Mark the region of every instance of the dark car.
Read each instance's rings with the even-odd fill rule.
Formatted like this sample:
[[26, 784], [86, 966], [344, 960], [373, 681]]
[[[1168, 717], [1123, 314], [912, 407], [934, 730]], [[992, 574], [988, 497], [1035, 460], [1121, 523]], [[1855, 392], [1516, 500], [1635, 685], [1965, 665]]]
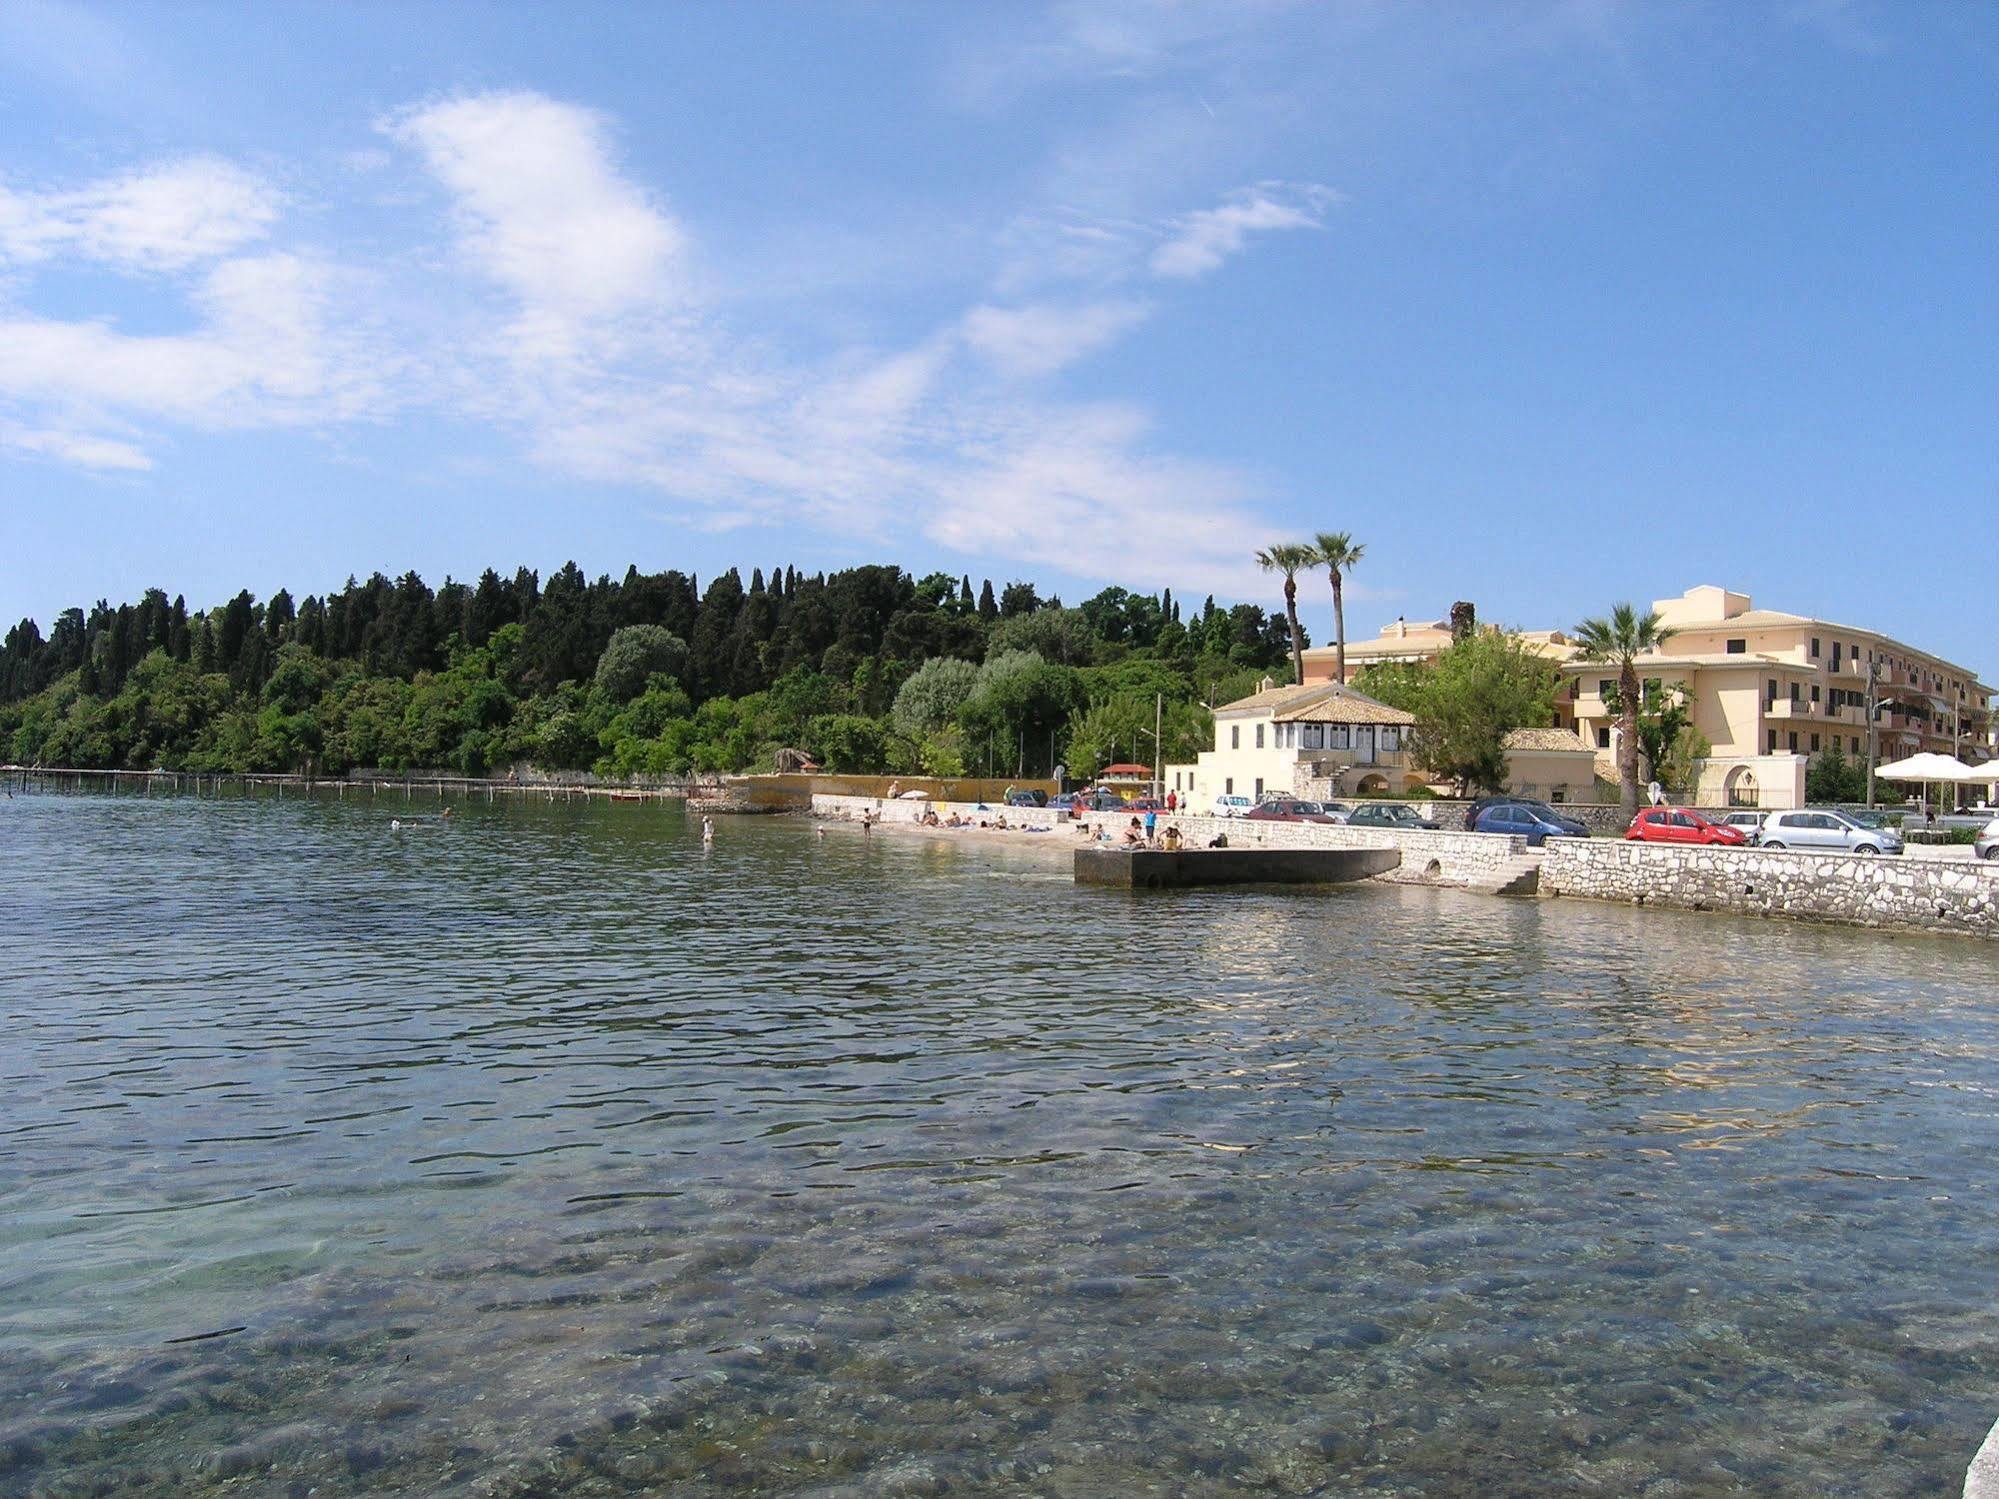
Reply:
[[1071, 810], [1075, 812], [1109, 812], [1126, 810], [1127, 803], [1114, 792], [1099, 789], [1094, 791], [1083, 791], [1074, 794]]
[[1344, 810], [1312, 801], [1276, 798], [1263, 801], [1244, 815], [1247, 820], [1260, 820], [1330, 824], [1340, 824], [1347, 820]]
[[1147, 796], [1134, 799], [1126, 805], [1130, 811], [1142, 813], [1147, 811], [1158, 812], [1164, 812], [1168, 809], [1163, 799]]
[[1574, 818], [1564, 817], [1545, 804], [1526, 801], [1496, 803], [1479, 814], [1476, 831], [1523, 837], [1530, 847], [1542, 846], [1550, 836], [1587, 838], [1589, 834], [1587, 826]]
[[1498, 794], [1480, 798], [1472, 802], [1465, 814], [1465, 830], [1470, 831], [1482, 831], [1481, 820], [1490, 809], [1500, 806], [1515, 805], [1526, 806], [1546, 816], [1559, 819], [1565, 816], [1545, 802], [1536, 798], [1515, 794]]
[[1433, 831], [1440, 830], [1439, 824], [1406, 804], [1395, 803], [1391, 804], [1365, 804], [1355, 807], [1347, 819], [1352, 826], [1368, 826]]
[[1005, 797], [1005, 804], [1009, 806], [1042, 808], [1048, 804], [1047, 793], [1034, 789], [1015, 789], [1008, 792]]

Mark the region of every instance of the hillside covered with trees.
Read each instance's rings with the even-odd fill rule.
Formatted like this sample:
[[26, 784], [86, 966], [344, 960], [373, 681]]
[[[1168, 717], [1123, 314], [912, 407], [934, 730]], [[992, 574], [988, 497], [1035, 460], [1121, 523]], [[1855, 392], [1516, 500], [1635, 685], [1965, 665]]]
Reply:
[[630, 777], [768, 768], [778, 748], [802, 748], [833, 770], [1044, 775], [1058, 761], [1084, 773], [1115, 759], [1151, 760], [1155, 694], [1165, 697], [1165, 759], [1186, 760], [1211, 742], [1210, 705], [1247, 693], [1266, 672], [1285, 677], [1294, 642], [1288, 621], [1247, 603], [1184, 613], [1178, 600], [1111, 587], [1073, 608], [1018, 581], [999, 589], [938, 573], [918, 579], [889, 564], [807, 576], [791, 568], [723, 572], [705, 586], [677, 571], [590, 580], [571, 562], [544, 580], [529, 570], [432, 588], [414, 573], [356, 581], [325, 597], [244, 593], [200, 611], [156, 588], [135, 603], [67, 609], [47, 633], [23, 619], [0, 645], [0, 756], [21, 764], [86, 768], [344, 772], [350, 768], [435, 769], [479, 777], [520, 765]]

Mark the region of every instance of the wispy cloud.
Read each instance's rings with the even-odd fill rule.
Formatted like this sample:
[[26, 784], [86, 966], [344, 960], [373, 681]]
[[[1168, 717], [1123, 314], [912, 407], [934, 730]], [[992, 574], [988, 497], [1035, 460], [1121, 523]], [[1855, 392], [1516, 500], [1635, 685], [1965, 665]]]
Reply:
[[1015, 307], [981, 305], [970, 310], [963, 320], [964, 341], [1004, 374], [1022, 377], [1043, 376], [1061, 370], [1110, 343], [1145, 319], [1150, 308], [1138, 301], [1111, 301], [1084, 305], [1041, 304]]
[[1266, 182], [1234, 192], [1220, 206], [1191, 213], [1180, 223], [1174, 235], [1154, 251], [1149, 261], [1153, 271], [1162, 277], [1186, 279], [1202, 276], [1219, 268], [1230, 257], [1240, 252], [1252, 235], [1284, 230], [1322, 227], [1326, 212], [1342, 201], [1339, 194], [1320, 185]]
[[[1254, 234], [1313, 223], [1331, 194], [1270, 183], [1173, 222], [1068, 220], [1074, 239], [1095, 246], [1098, 285], [1079, 294], [975, 295], [904, 339], [804, 351], [764, 328], [734, 326], [744, 307], [697, 273], [694, 231], [618, 163], [614, 125], [592, 110], [517, 90], [426, 102], [380, 123], [447, 208], [441, 246], [420, 217], [425, 198], [395, 200], [418, 250], [362, 267], [298, 249], [243, 250], [280, 230], [281, 198], [244, 169], [207, 159], [148, 168], [81, 189], [0, 199], [0, 248], [25, 275], [66, 260], [95, 261], [179, 299], [190, 326], [177, 332], [128, 332], [109, 319], [61, 319], [0, 302], [0, 450], [104, 472], [147, 468], [152, 446], [177, 427], [200, 430], [325, 423], [422, 409], [514, 433], [527, 460], [558, 477], [648, 491], [683, 524], [702, 530], [798, 524], [854, 540], [917, 533], [940, 546], [1060, 566], [1076, 551], [1233, 589], [1251, 582], [1241, 569], [1202, 560], [1234, 555], [1253, 522], [1254, 483], [1244, 473], [1170, 453], [1140, 407], [1057, 399], [1044, 384], [1165, 309], [1139, 290], [1170, 244], [1167, 276], [1211, 270]], [[416, 310], [388, 332], [356, 313], [386, 304]], [[1052, 531], [1074, 543], [1050, 557], [1041, 539]], [[1019, 246], [993, 245], [995, 268]]]
[[65, 192], [15, 192], [0, 183], [0, 259], [33, 264], [64, 253], [129, 270], [158, 271], [178, 270], [231, 253], [263, 237], [280, 212], [281, 196], [265, 181], [236, 165], [210, 157], [196, 157], [115, 177]]

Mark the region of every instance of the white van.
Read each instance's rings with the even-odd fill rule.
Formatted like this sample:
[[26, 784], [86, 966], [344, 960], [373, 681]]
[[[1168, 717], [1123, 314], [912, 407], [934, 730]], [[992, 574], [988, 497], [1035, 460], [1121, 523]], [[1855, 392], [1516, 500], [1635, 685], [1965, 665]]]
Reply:
[[1221, 817], [1238, 817], [1244, 815], [1254, 807], [1255, 803], [1250, 797], [1242, 795], [1225, 795], [1216, 797], [1213, 808], [1213, 815]]

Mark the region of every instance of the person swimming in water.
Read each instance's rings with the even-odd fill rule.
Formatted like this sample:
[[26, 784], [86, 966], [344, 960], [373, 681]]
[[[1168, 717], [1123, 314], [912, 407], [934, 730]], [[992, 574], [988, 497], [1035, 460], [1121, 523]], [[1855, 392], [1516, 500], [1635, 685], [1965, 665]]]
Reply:
[[714, 826], [711, 817], [704, 816], [702, 822], [702, 841], [706, 844], [712, 844], [714, 840]]

